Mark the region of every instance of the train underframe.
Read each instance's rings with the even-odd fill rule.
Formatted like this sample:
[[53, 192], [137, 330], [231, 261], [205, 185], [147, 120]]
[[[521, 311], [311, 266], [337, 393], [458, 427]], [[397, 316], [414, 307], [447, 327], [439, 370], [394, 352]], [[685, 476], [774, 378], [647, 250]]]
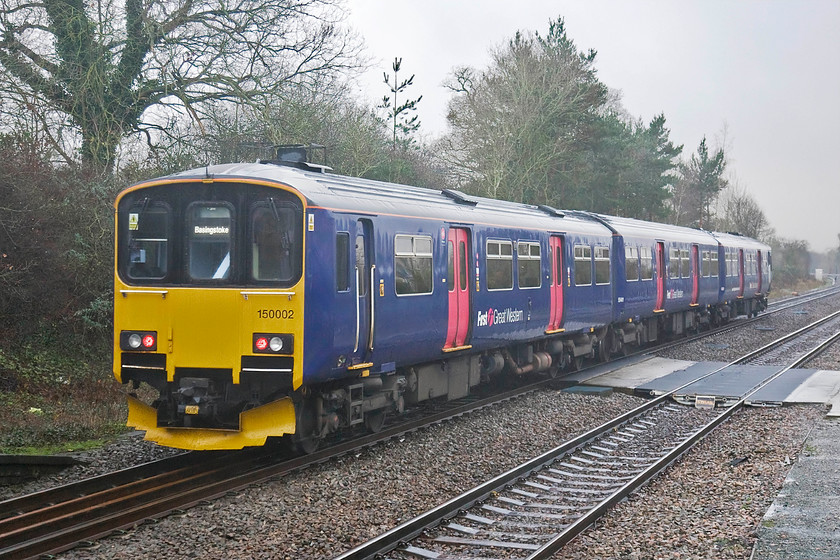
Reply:
[[[535, 373], [555, 376], [564, 371], [576, 371], [587, 360], [604, 361], [650, 343], [683, 335], [725, 323], [737, 315], [755, 315], [767, 307], [766, 298], [736, 300], [732, 305], [720, 305], [658, 315], [638, 322], [629, 320], [594, 329], [589, 332], [565, 333], [487, 351], [480, 354], [452, 355], [438, 361], [414, 365], [350, 380], [337, 380], [292, 391], [288, 384], [271, 376], [250, 376], [233, 383], [230, 372], [193, 370], [179, 373], [173, 382], [167, 382], [165, 376], [135, 375], [124, 377], [124, 381], [133, 381], [136, 388], [144, 380], [160, 393], [149, 405], [154, 411], [154, 420], [147, 409], [144, 423], [155, 422], [158, 428], [186, 428], [235, 431], [244, 430], [243, 419], [249, 413], [255, 416], [262, 410], [277, 415], [279, 409], [266, 408], [280, 400], [288, 401], [287, 413], [295, 415], [286, 422], [295, 433], [283, 436], [303, 452], [313, 452], [328, 434], [362, 425], [371, 433], [381, 430], [388, 415], [402, 413], [406, 406], [437, 398], [453, 400], [467, 396], [475, 386], [501, 376], [518, 376]], [[256, 423], [261, 426], [273, 421], [263, 413], [263, 419]], [[263, 431], [270, 437], [275, 434], [269, 427]]]

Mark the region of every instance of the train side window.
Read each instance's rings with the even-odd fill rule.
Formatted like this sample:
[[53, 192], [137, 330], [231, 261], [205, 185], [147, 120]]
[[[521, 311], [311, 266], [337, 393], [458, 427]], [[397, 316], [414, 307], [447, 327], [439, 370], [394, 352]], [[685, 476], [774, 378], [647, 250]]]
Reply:
[[355, 249], [355, 259], [357, 294], [359, 297], [367, 295], [368, 282], [369, 278], [368, 273], [367, 262], [365, 248], [365, 240], [364, 236], [360, 234], [356, 236]]
[[486, 260], [487, 282], [488, 290], [508, 290], [513, 288], [513, 266], [512, 241], [488, 240], [486, 246]]
[[592, 285], [592, 255], [590, 246], [577, 245], [574, 247], [575, 265], [575, 285], [579, 286]]
[[639, 264], [639, 252], [637, 247], [631, 246], [625, 246], [625, 276], [627, 281], [638, 281], [640, 269]]
[[448, 289], [450, 292], [455, 291], [456, 288], [454, 274], [455, 276], [455, 245], [454, 240], [449, 240], [447, 243], [448, 252], [447, 261], [448, 270], [447, 271], [447, 279]]
[[668, 265], [669, 274], [669, 278], [674, 279], [678, 279], [680, 276], [680, 249], [671, 248], [670, 250], [669, 267]]
[[293, 263], [293, 248], [292, 240], [295, 234], [295, 211], [291, 208], [276, 205], [271, 198], [268, 203], [260, 203], [251, 209], [251, 248], [252, 276], [255, 281], [288, 281], [292, 279], [296, 268]]
[[140, 203], [136, 204], [129, 209], [128, 218], [128, 261], [126, 269], [128, 277], [136, 280], [161, 279], [167, 276], [172, 224], [172, 213], [168, 206], [160, 202], [149, 203], [147, 199]]
[[682, 278], [690, 278], [690, 266], [689, 251], [686, 249], [680, 249], [680, 274]]
[[214, 202], [210, 203], [198, 202], [190, 205], [187, 212], [188, 273], [191, 278], [197, 280], [224, 280], [230, 278], [231, 268], [231, 254], [233, 225], [232, 220], [232, 209], [228, 206]]
[[349, 233], [340, 232], [336, 234], [336, 290], [339, 292], [345, 292], [350, 289], [349, 276]]
[[701, 272], [701, 276], [705, 277], [709, 277], [711, 274], [711, 251], [703, 251], [702, 253]]
[[467, 251], [466, 244], [462, 239], [459, 243], [458, 255], [460, 267], [459, 270], [459, 283], [461, 292], [467, 290]]
[[595, 247], [594, 251], [595, 265], [595, 280], [597, 285], [606, 285], [610, 284], [610, 249], [607, 247]]
[[641, 280], [653, 280], [653, 271], [652, 252], [651, 247], [640, 247], [639, 249], [641, 265]]
[[719, 277], [719, 259], [717, 250], [713, 250], [709, 252], [711, 264], [710, 267], [710, 274], [707, 276], [715, 277]]
[[541, 248], [539, 243], [519, 242], [517, 247], [517, 251], [519, 278], [518, 280], [520, 288], [537, 288], [541, 286]]
[[407, 295], [428, 294], [432, 293], [432, 238], [427, 236], [396, 235], [395, 240], [395, 287], [397, 295]]

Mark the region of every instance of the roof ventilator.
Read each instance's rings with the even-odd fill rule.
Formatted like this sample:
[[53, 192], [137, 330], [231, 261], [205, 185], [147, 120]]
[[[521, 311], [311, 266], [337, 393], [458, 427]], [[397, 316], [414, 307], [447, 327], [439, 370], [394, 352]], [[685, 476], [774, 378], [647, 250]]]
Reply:
[[443, 195], [453, 200], [458, 203], [472, 206], [476, 206], [479, 201], [477, 198], [471, 196], [454, 189], [443, 189], [441, 192]]
[[292, 145], [280, 145], [274, 146], [275, 152], [275, 158], [270, 160], [259, 160], [259, 163], [266, 164], [270, 164], [294, 167], [304, 170], [325, 173], [333, 169], [325, 164], [317, 164], [311, 162], [315, 153], [319, 153], [321, 161], [326, 162], [326, 146], [315, 144], [294, 144]]
[[538, 205], [538, 209], [547, 214], [555, 217], [564, 218], [566, 213], [553, 207], [546, 205]]

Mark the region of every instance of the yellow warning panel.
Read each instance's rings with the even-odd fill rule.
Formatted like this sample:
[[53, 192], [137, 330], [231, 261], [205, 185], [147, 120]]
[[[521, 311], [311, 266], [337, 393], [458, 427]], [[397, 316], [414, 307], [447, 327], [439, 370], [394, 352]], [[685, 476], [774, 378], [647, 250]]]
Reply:
[[233, 450], [251, 446], [263, 446], [268, 437], [278, 437], [295, 432], [295, 417], [294, 406], [290, 398], [284, 398], [244, 412], [240, 414], [240, 430], [228, 430], [197, 428], [173, 428], [157, 426], [157, 411], [139, 400], [128, 396], [129, 411], [127, 425], [146, 432], [145, 439], [163, 446], [191, 450]]

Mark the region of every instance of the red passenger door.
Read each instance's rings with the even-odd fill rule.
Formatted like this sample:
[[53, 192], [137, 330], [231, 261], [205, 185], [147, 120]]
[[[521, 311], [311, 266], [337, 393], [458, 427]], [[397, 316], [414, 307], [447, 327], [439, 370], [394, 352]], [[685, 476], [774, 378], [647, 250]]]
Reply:
[[757, 275], [758, 279], [757, 294], [761, 295], [763, 284], [763, 276], [762, 255], [762, 251], [757, 251], [756, 259]]
[[692, 245], [691, 261], [692, 263], [692, 296], [691, 305], [695, 307], [698, 303], [699, 295], [699, 278], [701, 270], [699, 255], [699, 249], [698, 245]]
[[563, 321], [563, 290], [564, 286], [563, 265], [563, 238], [559, 236], [551, 236], [550, 241], [551, 269], [550, 302], [550, 319], [547, 333], [560, 332], [564, 329], [561, 328]]
[[468, 277], [469, 269], [469, 231], [462, 228], [449, 228], [447, 247], [448, 253], [448, 274], [447, 283], [449, 291], [448, 296], [448, 322], [446, 340], [443, 351], [465, 348], [468, 336], [470, 321], [470, 298]]
[[656, 297], [656, 306], [654, 310], [656, 312], [664, 311], [665, 291], [665, 275], [666, 277], [664, 242], [656, 242], [656, 249], [655, 261], [656, 267], [656, 288], [657, 292]]

